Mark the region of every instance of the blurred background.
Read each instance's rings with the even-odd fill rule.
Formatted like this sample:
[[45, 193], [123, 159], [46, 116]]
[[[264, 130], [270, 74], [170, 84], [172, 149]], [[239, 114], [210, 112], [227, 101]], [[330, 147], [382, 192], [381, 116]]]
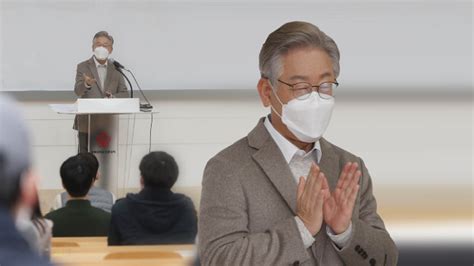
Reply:
[[473, 3], [469, 1], [289, 1], [239, 1], [235, 0], [219, 1], [68, 1], [64, 0], [24, 1], [0, 1], [0, 89], [13, 95], [21, 102], [33, 134], [35, 167], [42, 177], [40, 191], [43, 209], [48, 210], [54, 195], [61, 190], [58, 166], [77, 151], [76, 133], [72, 130], [73, 116], [56, 114], [48, 108], [48, 103], [73, 103], [76, 98], [73, 92], [76, 64], [91, 57], [91, 40], [96, 31], [107, 30], [115, 39], [113, 57], [133, 71], [158, 113], [154, 115], [152, 133], [150, 139], [150, 115], [122, 116], [119, 152], [121, 162], [116, 193], [120, 195], [139, 188], [138, 162], [148, 151], [151, 140], [151, 150], [165, 150], [175, 156], [181, 168], [181, 174], [176, 189], [190, 194], [198, 207], [202, 174], [206, 161], [219, 151], [244, 136], [256, 125], [258, 118], [269, 113], [260, 103], [256, 89], [258, 78], [258, 52], [268, 34], [284, 23], [293, 20], [306, 20], [318, 26], [335, 40], [341, 51], [341, 72], [336, 99], [336, 108], [325, 137], [333, 143], [362, 157], [371, 173], [379, 212], [400, 249], [400, 265], [472, 265], [473, 215], [473, 83], [473, 32], [472, 21]]

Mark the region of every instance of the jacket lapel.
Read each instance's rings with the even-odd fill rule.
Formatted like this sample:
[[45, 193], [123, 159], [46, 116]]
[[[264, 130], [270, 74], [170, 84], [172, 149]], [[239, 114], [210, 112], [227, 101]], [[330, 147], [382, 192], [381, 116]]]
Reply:
[[[281, 195], [295, 215], [296, 213], [296, 200], [297, 186], [290, 169], [280, 150], [267, 131], [263, 123], [264, 119], [263, 117], [254, 129], [248, 135], [249, 146], [258, 150], [253, 154], [253, 158]], [[320, 142], [322, 157], [319, 164], [321, 171], [326, 175], [331, 192], [333, 191], [337, 183], [341, 169], [340, 160], [331, 144], [321, 137]], [[323, 222], [321, 229], [315, 237], [315, 242], [310, 249], [317, 261], [338, 261], [338, 258], [330, 258], [332, 252], [326, 251], [328, 241], [330, 241], [326, 233], [326, 224]]]
[[267, 131], [263, 123], [263, 117], [254, 129], [248, 134], [249, 145], [257, 149], [258, 149], [252, 156], [255, 161], [261, 168], [265, 174], [273, 184], [292, 211], [292, 212], [296, 214], [296, 198], [297, 186], [289, 167], [280, 150]]
[[319, 166], [321, 170], [325, 175], [328, 181], [328, 184], [332, 192], [335, 188], [341, 171], [341, 166], [339, 162], [339, 158], [335, 152], [331, 144], [324, 139], [320, 138], [320, 143], [322, 155]]
[[[105, 92], [107, 90], [112, 79], [114, 65], [110, 63], [110, 59], [107, 65], [107, 70], [106, 79], [104, 83], [104, 86], [103, 91]], [[110, 91], [111, 93], [115, 93], [115, 91]]]
[[[92, 58], [87, 62], [89, 63], [88, 66], [94, 78], [97, 82], [95, 84], [96, 87], [98, 88], [100, 94], [104, 97], [103, 89], [101, 88], [99, 76], [97, 70], [97, 66], [96, 68], [95, 62], [93, 58]], [[93, 88], [94, 86], [94, 85], [92, 86]]]
[[[338, 157], [330, 143], [321, 137], [320, 142], [322, 157], [320, 161], [319, 166], [321, 170], [325, 175], [327, 179], [329, 187], [331, 192], [335, 189], [340, 173], [339, 157]], [[332, 252], [326, 251], [326, 249], [328, 246], [328, 241], [331, 241], [326, 233], [326, 226], [324, 220], [320, 230], [315, 237], [315, 241], [311, 249], [314, 255], [321, 264], [322, 265], [331, 264], [327, 262], [331, 261], [335, 262], [339, 260], [338, 258], [330, 258]]]

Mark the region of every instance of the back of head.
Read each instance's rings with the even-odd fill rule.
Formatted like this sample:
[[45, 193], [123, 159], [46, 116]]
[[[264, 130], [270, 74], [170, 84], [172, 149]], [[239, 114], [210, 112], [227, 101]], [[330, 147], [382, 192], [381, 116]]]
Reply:
[[99, 167], [99, 163], [97, 158], [93, 153], [89, 152], [83, 152], [85, 153], [80, 153], [81, 156], [84, 156], [85, 159], [88, 160], [88, 164], [91, 168], [91, 171], [96, 178]]
[[60, 174], [62, 181], [64, 187], [68, 193], [72, 197], [82, 197], [86, 196], [90, 189], [92, 185], [95, 178], [90, 158], [89, 158], [83, 154], [78, 154], [67, 159], [61, 166], [60, 170]]
[[143, 181], [145, 187], [166, 188], [170, 189], [176, 181], [179, 174], [179, 170], [178, 166], [176, 162], [172, 156], [165, 152], [160, 151], [156, 151], [148, 154], [142, 158], [139, 168]]
[[336, 78], [338, 77], [340, 71], [340, 67], [339, 63], [340, 57], [339, 49], [333, 39], [327, 35], [316, 26], [308, 22], [294, 21], [283, 25], [271, 33], [267, 38], [260, 51], [259, 58], [259, 66], [262, 77], [269, 79], [272, 84], [275, 84], [282, 71], [281, 58], [289, 52], [290, 50], [300, 48], [317, 48], [327, 53], [331, 59], [333, 67], [333, 71]]
[[0, 205], [10, 208], [16, 203], [21, 195], [21, 180], [24, 173], [29, 169], [31, 161], [30, 158], [30, 143], [27, 129], [19, 108], [13, 100], [0, 94]]

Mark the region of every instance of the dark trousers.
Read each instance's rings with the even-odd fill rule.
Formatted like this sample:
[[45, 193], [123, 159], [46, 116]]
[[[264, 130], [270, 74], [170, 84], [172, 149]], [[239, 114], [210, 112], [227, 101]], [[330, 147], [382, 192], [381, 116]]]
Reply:
[[78, 140], [79, 144], [78, 149], [78, 153], [87, 152], [88, 152], [88, 133], [78, 132]]

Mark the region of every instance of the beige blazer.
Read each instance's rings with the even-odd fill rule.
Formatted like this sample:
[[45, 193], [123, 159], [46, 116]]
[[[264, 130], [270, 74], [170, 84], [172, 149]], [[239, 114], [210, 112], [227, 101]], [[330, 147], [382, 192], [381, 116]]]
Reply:
[[[112, 63], [108, 61], [106, 79], [104, 83], [105, 88], [101, 88], [99, 77], [94, 59], [91, 56], [91, 58], [78, 64], [76, 72], [76, 78], [74, 90], [76, 95], [81, 98], [105, 98], [105, 91], [109, 91], [117, 98], [125, 98], [129, 96], [123, 76], [117, 71]], [[73, 128], [82, 132], [87, 132], [88, 124], [87, 115], [76, 115]], [[97, 82], [92, 85], [90, 89], [86, 88], [84, 82], [83, 73], [97, 80]], [[91, 118], [93, 121], [94, 117]]]
[[323, 155], [320, 162], [320, 167], [328, 179], [332, 191], [336, 185], [341, 169], [346, 162], [358, 162], [361, 167], [360, 189], [356, 202], [352, 218], [353, 230], [350, 243], [341, 250], [336, 249], [326, 232], [324, 223], [311, 248], [305, 249], [295, 221], [297, 184], [280, 150], [264, 126], [263, 117], [249, 134], [219, 153], [208, 162], [205, 169], [203, 179], [198, 232], [199, 238], [199, 253], [203, 265], [324, 265], [332, 266], [341, 265], [397, 265], [398, 251], [376, 210], [376, 201], [372, 193], [372, 185], [370, 176], [362, 160], [323, 139], [319, 140]]

